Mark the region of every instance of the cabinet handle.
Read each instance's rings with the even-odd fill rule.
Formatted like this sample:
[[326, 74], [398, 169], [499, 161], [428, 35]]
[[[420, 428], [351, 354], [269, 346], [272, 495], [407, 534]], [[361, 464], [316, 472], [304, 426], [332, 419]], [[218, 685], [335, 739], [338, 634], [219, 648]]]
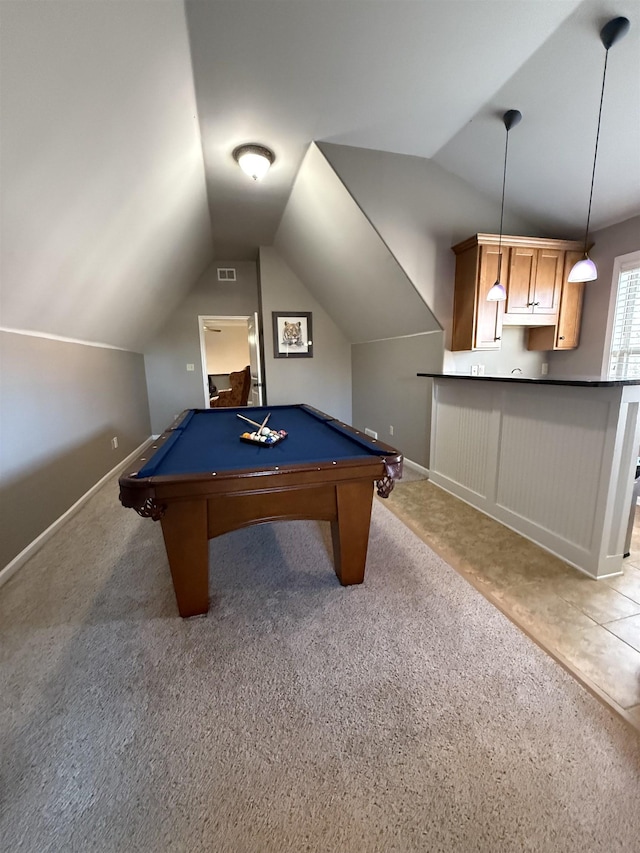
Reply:
[[501, 336], [495, 336], [494, 340], [496, 341], [500, 341], [501, 340]]
[[541, 302], [537, 301], [533, 303], [533, 306], [539, 306]]
[[564, 340], [565, 338], [565, 336], [559, 336], [559, 340]]

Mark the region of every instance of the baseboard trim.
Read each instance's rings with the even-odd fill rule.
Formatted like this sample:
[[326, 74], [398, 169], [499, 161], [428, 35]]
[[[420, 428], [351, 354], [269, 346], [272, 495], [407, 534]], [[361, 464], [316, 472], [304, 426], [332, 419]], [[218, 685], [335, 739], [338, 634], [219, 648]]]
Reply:
[[137, 458], [152, 438], [146, 440], [137, 448], [108, 472], [55, 521], [47, 528], [0, 571], [0, 587], [10, 579], [17, 571], [25, 563], [73, 516], [92, 495], [96, 493], [107, 480], [120, 470], [124, 469], [129, 462]]
[[[0, 587], [10, 579], [18, 570], [29, 559], [73, 516], [92, 495], [96, 493], [107, 480], [139, 455], [149, 442], [155, 440], [158, 436], [152, 435], [123, 460], [122, 460], [108, 472], [55, 521], [35, 539], [9, 563], [0, 570]], [[406, 458], [404, 464], [428, 477], [430, 470]]]
[[404, 460], [404, 464], [410, 468], [424, 475], [428, 480], [430, 473], [429, 469], [405, 457]]

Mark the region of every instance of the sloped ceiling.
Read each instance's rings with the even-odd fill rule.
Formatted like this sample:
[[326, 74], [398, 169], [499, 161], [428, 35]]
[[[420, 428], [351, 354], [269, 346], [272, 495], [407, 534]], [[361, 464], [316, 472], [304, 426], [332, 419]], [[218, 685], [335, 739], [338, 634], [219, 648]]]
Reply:
[[0, 3], [1, 29], [2, 120], [0, 137], [2, 194], [1, 325], [6, 328], [38, 332], [139, 350], [211, 259], [212, 247], [200, 138], [184, 9], [182, 2], [4, 2]]
[[[140, 350], [213, 258], [255, 259], [259, 245], [271, 245], [299, 168], [313, 140], [428, 158], [499, 201], [505, 133], [500, 116], [508, 108], [520, 108], [525, 118], [510, 136], [509, 206], [553, 236], [581, 236], [585, 223], [604, 53], [598, 30], [611, 16], [627, 15], [632, 30], [610, 53], [592, 223], [594, 230], [640, 213], [640, 0], [252, 0], [75, 1], [1, 0], [0, 11], [1, 137], [1, 327], [30, 330]], [[264, 182], [254, 184], [241, 173], [230, 155], [235, 145], [249, 140], [267, 144], [278, 158]]]
[[[506, 109], [518, 108], [524, 121], [509, 134], [509, 204], [551, 236], [582, 237], [586, 217], [605, 51], [599, 39], [600, 28], [609, 19], [623, 14], [631, 20], [631, 32], [610, 51], [605, 104], [592, 216], [594, 230], [640, 213], [640, 0], [342, 0], [338, 2], [300, 2], [296, 0], [230, 0], [226, 2], [186, 0], [214, 239], [218, 256], [254, 257], [256, 244], [270, 244], [300, 165], [311, 140], [427, 157], [499, 201], [506, 131], [501, 118]], [[230, 154], [237, 144], [254, 141], [272, 147], [278, 159], [262, 184], [251, 184], [236, 166]]]
[[276, 245], [289, 264], [344, 333], [346, 339], [353, 343], [390, 338], [441, 330], [440, 325], [413, 285], [318, 148], [311, 145], [300, 169], [277, 235]]

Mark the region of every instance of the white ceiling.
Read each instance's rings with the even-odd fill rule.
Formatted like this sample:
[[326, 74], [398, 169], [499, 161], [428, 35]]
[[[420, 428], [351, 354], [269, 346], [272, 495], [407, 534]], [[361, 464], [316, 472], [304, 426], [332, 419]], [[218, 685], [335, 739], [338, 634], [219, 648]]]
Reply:
[[[324, 141], [427, 158], [500, 200], [506, 132], [501, 117], [508, 108], [520, 109], [524, 120], [510, 132], [506, 204], [553, 236], [582, 237], [586, 219], [605, 51], [598, 33], [607, 20], [622, 14], [631, 20], [631, 32], [610, 50], [591, 223], [594, 230], [640, 214], [640, 0], [340, 0], [207, 0], [187, 0], [186, 7], [216, 258], [253, 258], [258, 246], [271, 244], [302, 159], [311, 141]], [[240, 172], [230, 155], [235, 145], [254, 141], [271, 147], [278, 158], [265, 180], [257, 185]]]
[[[271, 246], [301, 163], [313, 140], [352, 147], [354, 158], [366, 159], [366, 148], [393, 152], [382, 157], [430, 157], [428, 172], [439, 166], [463, 178], [499, 205], [506, 133], [500, 117], [509, 108], [521, 109], [524, 120], [510, 132], [506, 217], [519, 217], [549, 236], [581, 237], [585, 224], [604, 56], [598, 30], [610, 18], [623, 14], [631, 20], [631, 31], [610, 53], [592, 219], [594, 229], [640, 214], [640, 0], [385, 0], [193, 0], [119, 0], [0, 0], [0, 186], [0, 327], [141, 350], [214, 258], [232, 262], [255, 258], [258, 246]], [[278, 158], [263, 183], [250, 182], [231, 158], [235, 145], [251, 140], [270, 146]]]

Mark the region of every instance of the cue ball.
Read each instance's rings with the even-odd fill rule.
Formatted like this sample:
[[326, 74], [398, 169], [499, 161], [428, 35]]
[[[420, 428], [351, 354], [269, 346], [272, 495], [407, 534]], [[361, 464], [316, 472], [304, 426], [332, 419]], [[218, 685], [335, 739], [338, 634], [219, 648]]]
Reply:
[[263, 427], [261, 431], [262, 435], [266, 436], [270, 434], [271, 431], [267, 426]]

